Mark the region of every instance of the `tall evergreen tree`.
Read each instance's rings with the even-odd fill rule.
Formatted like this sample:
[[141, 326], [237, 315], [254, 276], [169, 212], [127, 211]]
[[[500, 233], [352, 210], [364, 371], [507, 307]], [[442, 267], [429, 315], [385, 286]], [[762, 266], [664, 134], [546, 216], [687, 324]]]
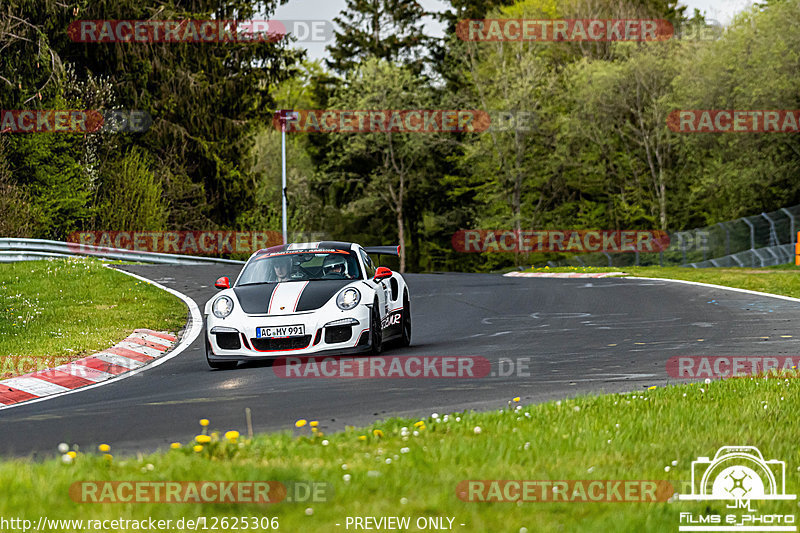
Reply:
[[327, 47], [332, 59], [327, 60], [328, 67], [343, 74], [352, 70], [363, 60], [370, 57], [406, 64], [416, 73], [421, 72], [432, 40], [423, 33], [423, 18], [429, 15], [418, 2], [406, 0], [347, 0], [347, 7], [334, 20], [341, 30], [335, 32], [336, 44]]

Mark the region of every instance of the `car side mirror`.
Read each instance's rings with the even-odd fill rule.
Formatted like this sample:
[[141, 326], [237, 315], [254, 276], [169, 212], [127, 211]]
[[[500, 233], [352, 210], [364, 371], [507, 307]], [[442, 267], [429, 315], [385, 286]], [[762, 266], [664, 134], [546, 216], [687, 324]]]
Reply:
[[217, 279], [215, 283], [215, 287], [219, 289], [229, 289], [230, 287], [230, 281], [228, 277], [221, 277]]
[[389, 268], [385, 267], [378, 267], [375, 275], [373, 279], [377, 282], [392, 276], [392, 272]]

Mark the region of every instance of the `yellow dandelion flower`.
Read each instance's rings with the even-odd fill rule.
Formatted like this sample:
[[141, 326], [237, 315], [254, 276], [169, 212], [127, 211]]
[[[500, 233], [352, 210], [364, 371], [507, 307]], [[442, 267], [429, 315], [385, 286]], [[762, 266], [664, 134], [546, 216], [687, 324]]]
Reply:
[[109, 452], [111, 448], [110, 447], [108, 444], [101, 444], [98, 446], [98, 450], [105, 453]]
[[195, 438], [196, 441], [201, 444], [209, 443], [211, 441], [211, 437], [207, 435], [197, 435]]
[[360, 435], [358, 438], [359, 440], [364, 441], [368, 438], [364, 435]]
[[374, 436], [382, 438], [384, 435], [384, 434], [381, 429], [376, 429], [372, 431]]
[[317, 421], [312, 421], [308, 424], [312, 427], [317, 427], [319, 424], [319, 422]]
[[657, 386], [655, 385], [647, 388], [649, 389], [647, 390], [653, 390], [657, 388]]
[[113, 456], [110, 454], [107, 453], [103, 455], [104, 459], [110, 462], [111, 460], [112, 462]]
[[181, 444], [178, 442], [174, 442], [170, 444], [171, 449], [177, 449], [181, 448]]
[[65, 455], [67, 455], [73, 459], [74, 459], [77, 457], [77, 453], [74, 451], [70, 451]]
[[304, 427], [307, 424], [307, 420], [303, 419], [298, 419], [300, 420], [296, 421], [295, 426], [298, 428]]
[[219, 436], [219, 433], [215, 431], [211, 433], [211, 437], [215, 440], [218, 440]]
[[414, 427], [417, 427], [424, 426], [424, 421], [419, 421], [414, 424]]
[[200, 452], [203, 450], [203, 446], [198, 444], [193, 447], [193, 450], [196, 452]]
[[238, 431], [229, 431], [225, 433], [225, 438], [230, 441], [233, 441], [239, 438], [240, 435]]
[[515, 397], [514, 399], [513, 397], [513, 402], [520, 402], [520, 397]]
[[201, 426], [206, 427], [210, 424], [209, 420], [204, 418], [205, 419], [200, 419], [199, 423], [200, 423]]

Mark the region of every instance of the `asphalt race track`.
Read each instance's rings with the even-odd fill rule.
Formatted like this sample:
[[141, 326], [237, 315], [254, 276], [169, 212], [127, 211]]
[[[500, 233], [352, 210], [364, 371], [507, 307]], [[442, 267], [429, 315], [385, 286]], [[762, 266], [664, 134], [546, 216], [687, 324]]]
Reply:
[[[509, 358], [517, 363], [513, 375], [466, 379], [289, 379], [278, 377], [270, 364], [249, 364], [230, 371], [212, 371], [205, 362], [201, 335], [188, 350], [164, 364], [119, 382], [29, 405], [0, 410], [0, 453], [7, 455], [54, 455], [59, 442], [78, 443], [84, 450], [103, 442], [112, 444], [115, 453], [151, 451], [174, 441], [186, 442], [198, 432], [198, 418], [211, 418], [213, 429], [245, 431], [245, 408], [251, 408], [256, 432], [291, 429], [298, 418], [320, 420], [320, 430], [329, 432], [395, 415], [410, 416], [504, 407], [509, 399], [519, 395], [527, 403], [585, 393], [629, 391], [669, 383], [665, 362], [676, 355], [797, 355], [799, 334], [794, 325], [800, 322], [800, 305], [792, 302], [723, 290], [658, 281], [618, 279], [535, 279], [473, 274], [423, 274], [406, 276], [412, 292], [413, 334], [412, 347], [388, 350], [385, 355], [478, 355], [491, 360], [495, 374], [499, 358]], [[125, 266], [127, 270], [176, 289], [194, 299], [202, 311], [206, 301], [215, 295], [214, 279], [225, 274], [233, 279], [238, 269], [225, 266]]]

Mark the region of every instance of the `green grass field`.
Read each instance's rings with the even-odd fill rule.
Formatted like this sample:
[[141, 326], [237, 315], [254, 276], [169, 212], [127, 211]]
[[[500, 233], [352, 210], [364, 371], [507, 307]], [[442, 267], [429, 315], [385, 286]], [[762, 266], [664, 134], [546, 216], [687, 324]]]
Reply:
[[[176, 521], [206, 517], [230, 517], [223, 529], [245, 529], [240, 517], [277, 518], [280, 531], [355, 531], [347, 517], [408, 517], [414, 532], [417, 518], [439, 518], [454, 531], [507, 532], [567, 531], [612, 532], [678, 532], [680, 513], [743, 514], [725, 507], [727, 502], [476, 502], [459, 499], [457, 487], [466, 480], [667, 480], [678, 492], [688, 492], [693, 462], [700, 456], [713, 457], [719, 446], [757, 445], [766, 458], [786, 461], [786, 493], [800, 492], [800, 422], [797, 417], [800, 395], [797, 379], [743, 378], [650, 389], [623, 394], [580, 397], [520, 407], [509, 389], [507, 403], [490, 412], [440, 413], [421, 420], [390, 419], [370, 427], [323, 435], [324, 422], [312, 431], [310, 423], [279, 433], [227, 441], [223, 435], [229, 428], [209, 424], [217, 433], [209, 443], [183, 442], [180, 448], [139, 457], [106, 457], [98, 450], [78, 450], [74, 457], [43, 460], [10, 460], [0, 463], [0, 517], [64, 519], [140, 519], [173, 520], [171, 531], [194, 529], [175, 527]], [[167, 482], [204, 480], [315, 483], [324, 488], [317, 499], [269, 504], [78, 503], [70, 497], [70, 487], [79, 482], [120, 481]], [[635, 275], [677, 277], [800, 296], [794, 272], [775, 269], [755, 272], [643, 268], [625, 271]], [[759, 513], [793, 515], [799, 509], [796, 501], [753, 502]], [[75, 523], [53, 531], [79, 531]]]
[[[174, 521], [202, 516], [277, 517], [282, 531], [343, 531], [348, 516], [451, 517], [456, 531], [630, 531], [677, 531], [679, 511], [726, 513], [725, 502], [657, 502], [653, 503], [559, 502], [494, 503], [462, 501], [456, 494], [459, 483], [466, 480], [667, 480], [680, 492], [691, 477], [691, 463], [699, 456], [712, 456], [723, 445], [757, 445], [768, 459], [777, 458], [788, 462], [787, 492], [800, 490], [796, 468], [800, 465], [800, 425], [795, 410], [800, 401], [797, 380], [747, 378], [654, 389], [630, 394], [587, 397], [516, 408], [514, 403], [494, 412], [449, 414], [423, 420], [392, 419], [368, 428], [315, 437], [307, 426], [280, 434], [257, 436], [252, 442], [228, 443], [222, 435], [197, 453], [193, 443], [182, 443], [182, 448], [139, 458], [104, 459], [98, 450], [81, 450], [70, 465], [56, 459], [39, 463], [23, 460], [0, 463], [0, 484], [5, 492], [0, 502], [0, 516], [19, 516], [35, 521], [40, 517], [71, 519], [155, 518]], [[266, 504], [75, 503], [70, 496], [70, 485], [84, 481], [197, 481], [201, 480], [308, 482], [325, 484], [316, 501]], [[797, 509], [797, 502], [759, 503], [760, 512], [791, 514]]]
[[177, 332], [185, 325], [187, 313], [185, 304], [171, 294], [119, 272], [103, 267], [101, 262], [89, 259], [50, 260], [0, 264], [0, 372], [0, 379], [29, 372], [37, 368], [50, 367], [73, 360], [114, 345], [137, 328], [145, 328]]

